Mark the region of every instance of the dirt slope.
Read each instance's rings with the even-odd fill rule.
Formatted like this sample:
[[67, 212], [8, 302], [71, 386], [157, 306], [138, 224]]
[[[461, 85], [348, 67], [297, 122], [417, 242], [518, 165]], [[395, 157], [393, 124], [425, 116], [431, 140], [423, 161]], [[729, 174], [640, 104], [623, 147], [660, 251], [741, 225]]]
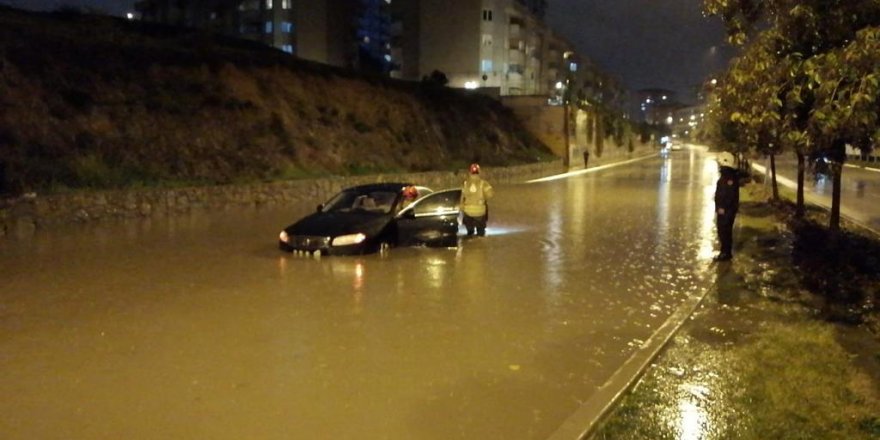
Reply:
[[341, 69], [300, 61], [279, 51], [258, 44], [176, 28], [73, 13], [29, 13], [0, 7], [0, 194], [87, 187], [100, 188], [144, 185], [203, 184], [293, 178], [314, 175], [456, 168], [476, 159], [487, 165], [515, 164], [546, 158], [549, 150], [525, 131], [512, 113], [490, 98], [435, 86], [359, 76]]

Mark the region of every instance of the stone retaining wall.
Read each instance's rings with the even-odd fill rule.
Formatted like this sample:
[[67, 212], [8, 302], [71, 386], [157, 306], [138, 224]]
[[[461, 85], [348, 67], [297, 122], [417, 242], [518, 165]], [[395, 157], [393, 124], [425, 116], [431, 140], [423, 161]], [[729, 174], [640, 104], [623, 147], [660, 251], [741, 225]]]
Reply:
[[[399, 181], [412, 182], [437, 189], [458, 186], [465, 177], [465, 170], [458, 172], [434, 172], [356, 176], [345, 176], [244, 185], [231, 185], [181, 188], [105, 191], [82, 191], [66, 194], [47, 195], [31, 194], [11, 200], [0, 200], [0, 239], [9, 237], [24, 238], [31, 236], [38, 229], [58, 224], [92, 222], [110, 219], [139, 218], [180, 215], [203, 209], [220, 209], [230, 206], [289, 204], [324, 201], [343, 188], [365, 183]], [[563, 172], [561, 161], [500, 168], [483, 167], [482, 175], [493, 184], [514, 183]]]

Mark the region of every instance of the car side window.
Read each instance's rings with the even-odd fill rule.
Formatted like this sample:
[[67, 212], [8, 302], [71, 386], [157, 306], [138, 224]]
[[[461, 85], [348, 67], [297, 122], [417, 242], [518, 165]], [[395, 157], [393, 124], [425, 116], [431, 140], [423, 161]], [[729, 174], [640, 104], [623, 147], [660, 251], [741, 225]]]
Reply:
[[458, 213], [458, 206], [460, 195], [460, 191], [442, 191], [444, 192], [435, 193], [425, 197], [421, 200], [419, 200], [414, 208], [414, 213], [416, 217], [454, 213]]

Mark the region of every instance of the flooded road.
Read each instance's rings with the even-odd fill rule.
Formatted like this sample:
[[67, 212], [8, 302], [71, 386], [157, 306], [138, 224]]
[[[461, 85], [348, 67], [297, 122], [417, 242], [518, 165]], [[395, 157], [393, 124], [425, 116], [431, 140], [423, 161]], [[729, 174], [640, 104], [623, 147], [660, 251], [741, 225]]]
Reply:
[[233, 210], [179, 219], [39, 231], [34, 240], [0, 243], [0, 438], [9, 439], [242, 439], [341, 438], [386, 439], [545, 439], [616, 371], [688, 296], [704, 291], [715, 280], [708, 269], [715, 241], [712, 200], [718, 165], [694, 149], [627, 165], [541, 183], [496, 186], [487, 237], [471, 239], [452, 249], [393, 249], [389, 256], [304, 258], [278, 252], [277, 231], [315, 206]]

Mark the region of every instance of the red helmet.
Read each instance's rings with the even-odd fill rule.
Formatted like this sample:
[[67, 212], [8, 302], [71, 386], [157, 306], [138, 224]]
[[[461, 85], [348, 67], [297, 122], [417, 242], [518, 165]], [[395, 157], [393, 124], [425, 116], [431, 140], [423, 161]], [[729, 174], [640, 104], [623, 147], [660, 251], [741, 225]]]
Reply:
[[479, 164], [476, 163], [472, 163], [469, 167], [469, 173], [472, 174], [479, 174], [480, 172], [480, 168]]
[[414, 186], [408, 186], [404, 188], [403, 192], [404, 198], [409, 199], [414, 199], [418, 197], [419, 195], [417, 188]]

